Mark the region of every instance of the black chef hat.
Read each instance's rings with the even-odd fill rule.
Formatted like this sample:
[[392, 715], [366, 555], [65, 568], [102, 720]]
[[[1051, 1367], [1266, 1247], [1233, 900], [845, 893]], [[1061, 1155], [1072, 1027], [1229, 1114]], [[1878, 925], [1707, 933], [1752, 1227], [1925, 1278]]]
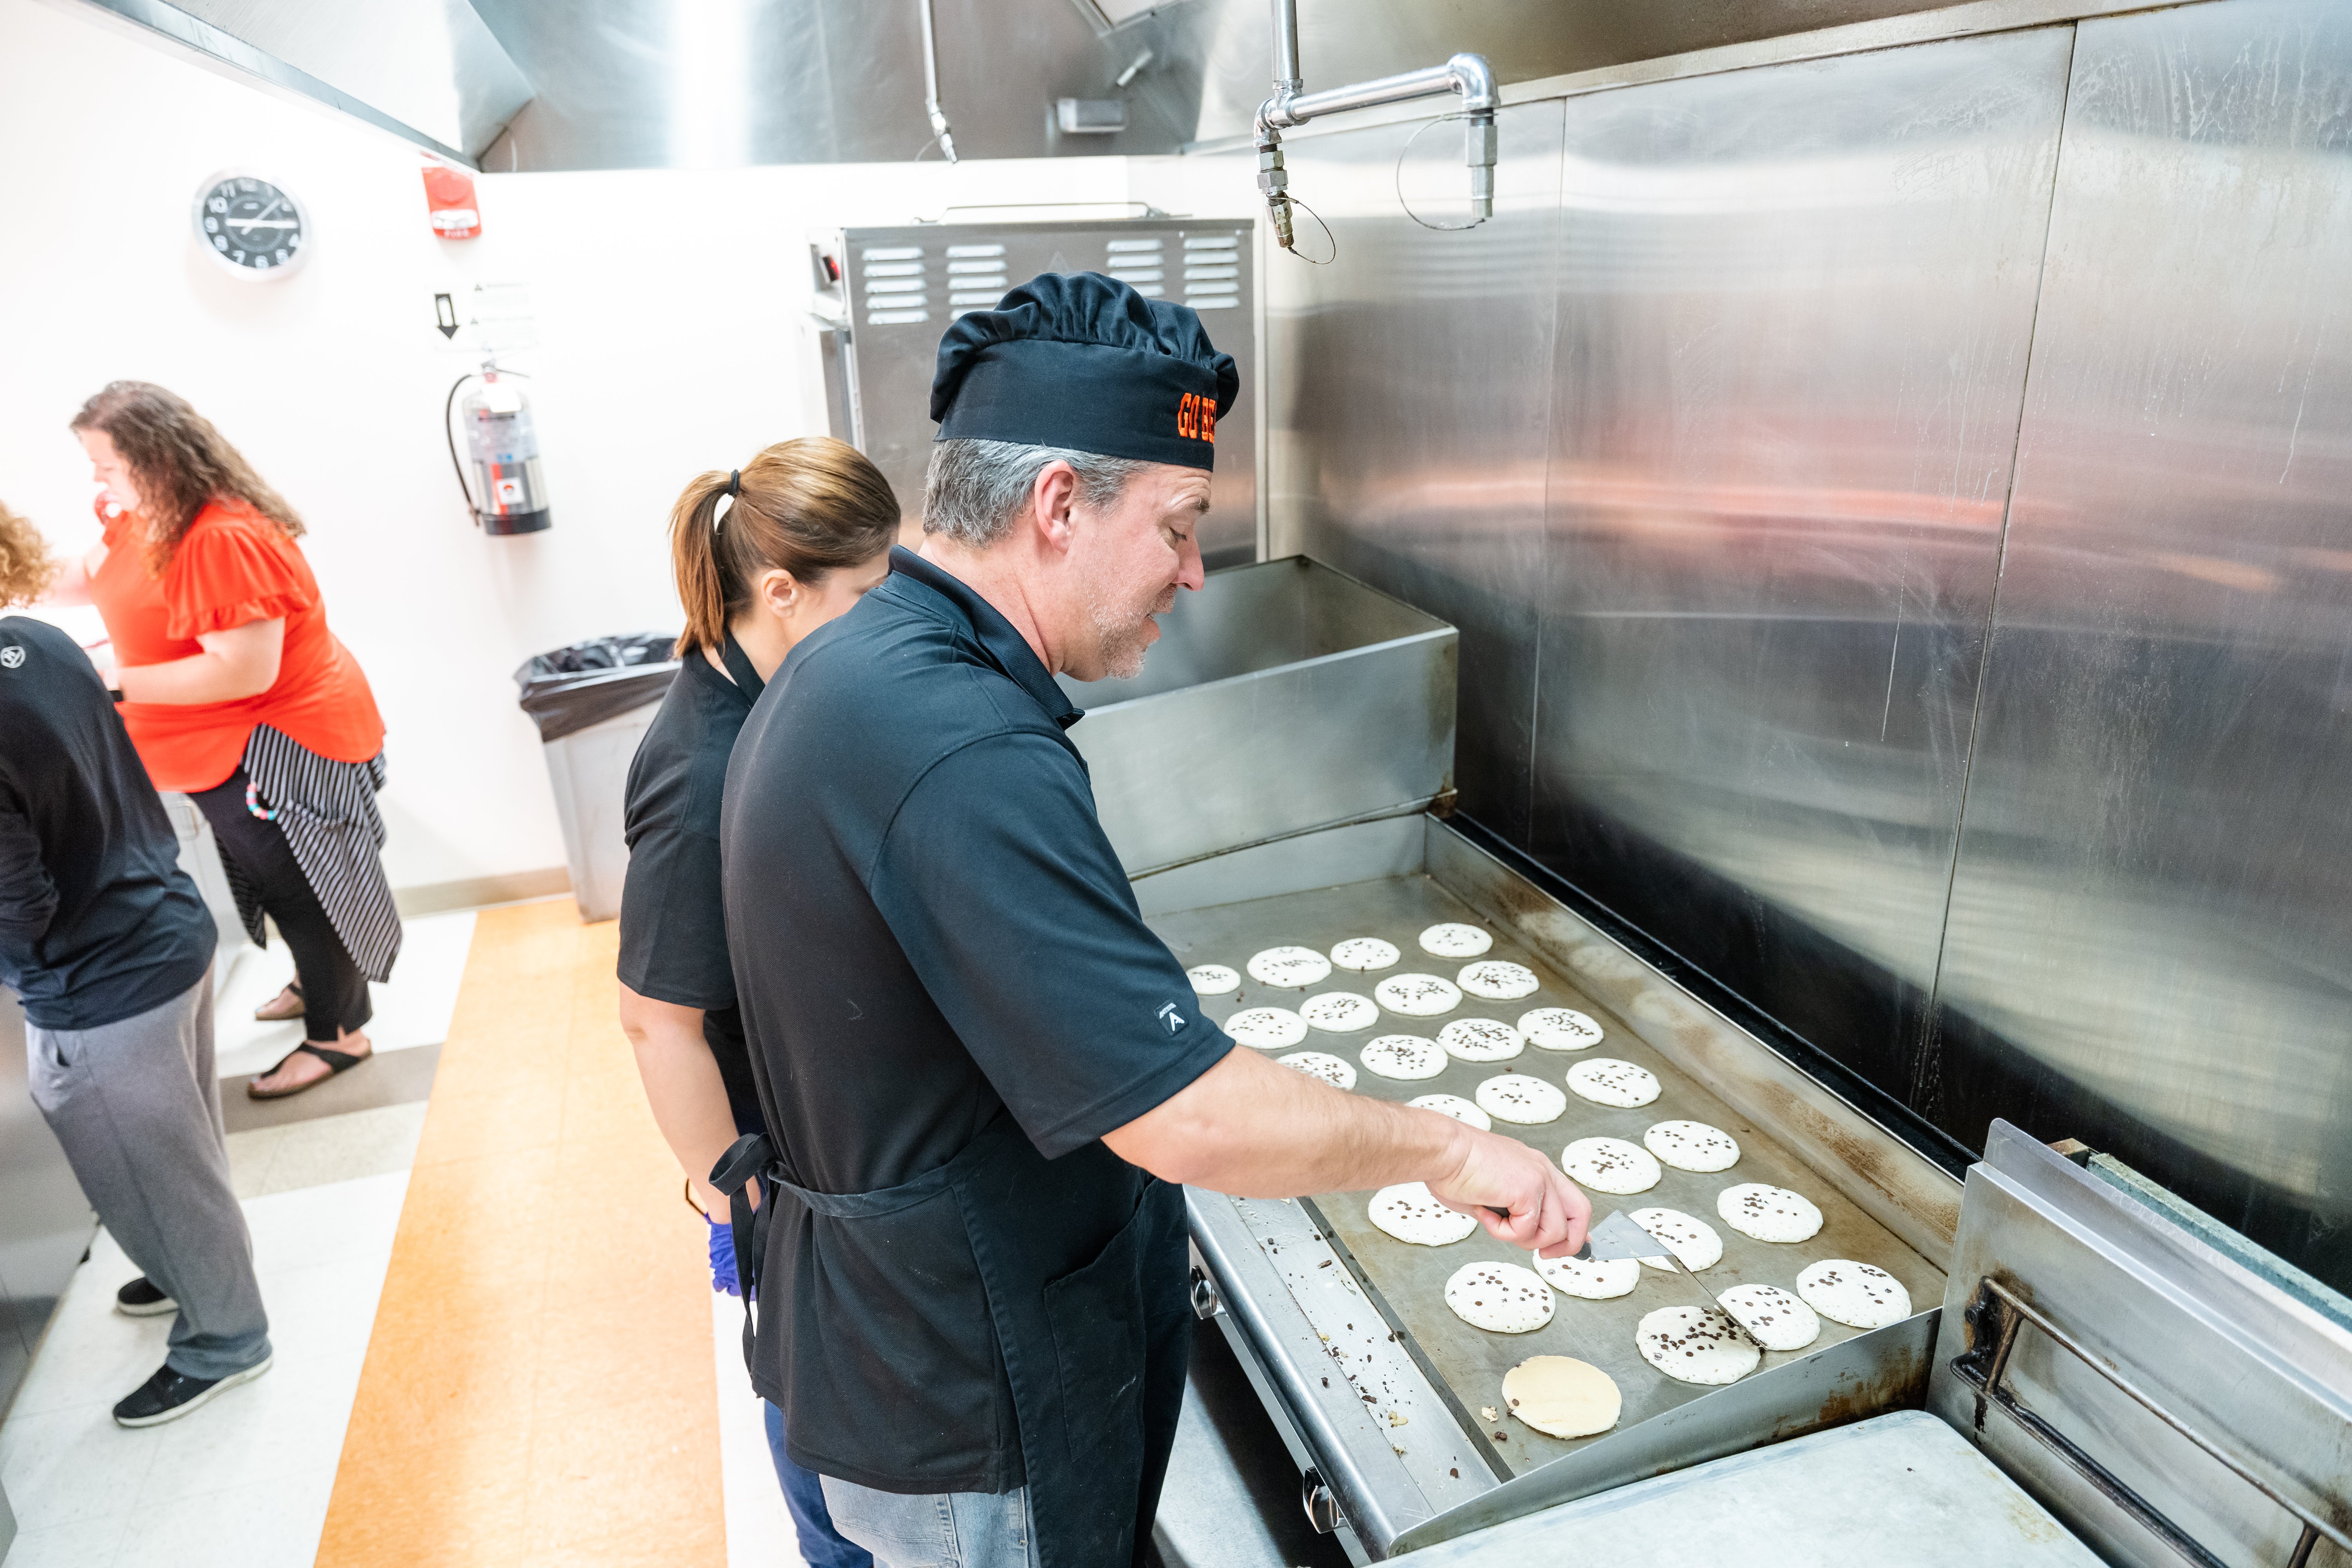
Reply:
[[1214, 350], [1194, 310], [1143, 296], [1126, 282], [1096, 273], [1046, 273], [1010, 290], [993, 310], [971, 311], [950, 325], [940, 342], [929, 408], [940, 439], [979, 439], [1051, 447], [1206, 469], [1213, 468], [1214, 422], [1230, 409], [1238, 392], [1238, 374], [1233, 356]]

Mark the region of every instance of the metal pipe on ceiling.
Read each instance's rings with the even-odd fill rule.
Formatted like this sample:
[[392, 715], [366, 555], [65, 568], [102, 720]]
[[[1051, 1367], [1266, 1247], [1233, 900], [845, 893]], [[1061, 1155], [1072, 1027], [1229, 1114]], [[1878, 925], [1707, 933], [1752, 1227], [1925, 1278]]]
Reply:
[[925, 106], [929, 124], [946, 162], [952, 164], [959, 162], [950, 124], [940, 100], [937, 40], [932, 0], [919, 0], [924, 61], [926, 95]]
[[1258, 185], [1265, 199], [1279, 246], [1294, 249], [1292, 203], [1278, 132], [1325, 115], [1454, 92], [1460, 95], [1466, 120], [1465, 159], [1470, 174], [1472, 227], [1492, 216], [1497, 142], [1496, 115], [1500, 95], [1494, 70], [1483, 55], [1457, 52], [1444, 64], [1306, 94], [1298, 58], [1297, 0], [1273, 0], [1274, 90], [1260, 107], [1255, 119], [1255, 143], [1259, 157]]

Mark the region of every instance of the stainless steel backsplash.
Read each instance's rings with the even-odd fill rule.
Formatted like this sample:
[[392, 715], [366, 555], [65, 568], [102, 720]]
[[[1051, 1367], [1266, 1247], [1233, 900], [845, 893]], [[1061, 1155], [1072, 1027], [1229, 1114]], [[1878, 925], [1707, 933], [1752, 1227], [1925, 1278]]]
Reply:
[[2352, 12], [2327, 0], [2210, 0], [2210, 4], [1584, 92], [1506, 110], [1497, 216], [1457, 233], [1458, 147], [1401, 124], [1296, 138], [1289, 166], [1338, 245], [1328, 267], [1276, 255], [1266, 264], [1270, 552], [1303, 549], [1461, 627], [1460, 792], [1466, 813], [1874, 1086], [1882, 1114], [1974, 1150], [1993, 1115], [2114, 1152], [2336, 1286], [2352, 1281]]

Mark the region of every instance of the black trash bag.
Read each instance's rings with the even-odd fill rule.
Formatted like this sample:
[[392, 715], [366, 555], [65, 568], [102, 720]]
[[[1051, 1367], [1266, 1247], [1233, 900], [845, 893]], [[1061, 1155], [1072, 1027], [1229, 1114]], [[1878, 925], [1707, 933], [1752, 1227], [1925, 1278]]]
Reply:
[[675, 634], [626, 634], [586, 640], [532, 658], [514, 672], [522, 710], [533, 718], [544, 743], [567, 736], [604, 721], [661, 700], [679, 667], [673, 658]]

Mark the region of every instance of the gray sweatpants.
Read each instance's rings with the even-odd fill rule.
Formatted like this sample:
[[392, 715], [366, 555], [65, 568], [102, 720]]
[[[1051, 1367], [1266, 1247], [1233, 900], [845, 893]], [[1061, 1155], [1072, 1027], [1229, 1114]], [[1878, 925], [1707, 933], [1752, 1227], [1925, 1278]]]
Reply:
[[26, 1030], [31, 1095], [62, 1146], [88, 1199], [132, 1263], [179, 1304], [165, 1364], [186, 1376], [213, 1380], [256, 1365], [271, 1354], [249, 1234], [231, 1184], [215, 1067], [212, 979], [207, 977], [166, 1004], [124, 1020], [86, 1030]]

